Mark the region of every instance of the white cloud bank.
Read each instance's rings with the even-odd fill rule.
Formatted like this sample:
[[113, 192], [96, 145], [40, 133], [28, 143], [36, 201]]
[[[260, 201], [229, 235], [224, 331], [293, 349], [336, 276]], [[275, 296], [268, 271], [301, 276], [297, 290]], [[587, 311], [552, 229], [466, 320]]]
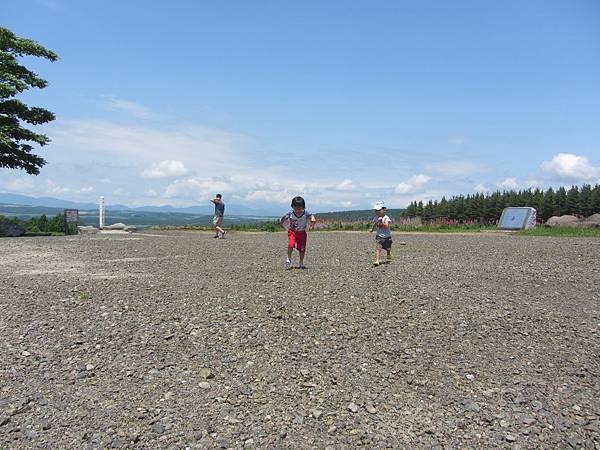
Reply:
[[541, 164], [542, 171], [555, 175], [562, 179], [591, 180], [596, 177], [600, 177], [600, 167], [594, 167], [586, 157], [568, 153], [559, 153], [553, 157], [550, 161], [546, 161]]
[[519, 185], [517, 179], [513, 177], [510, 177], [496, 183], [496, 187], [507, 190], [514, 190], [518, 189]]
[[419, 174], [399, 183], [395, 188], [394, 192], [398, 194], [404, 194], [411, 193], [416, 191], [427, 183], [433, 178], [427, 175]]
[[166, 160], [158, 163], [149, 168], [144, 170], [141, 174], [142, 178], [153, 179], [165, 178], [172, 177], [176, 177], [186, 175], [189, 171], [184, 165], [182, 161], [176, 160]]

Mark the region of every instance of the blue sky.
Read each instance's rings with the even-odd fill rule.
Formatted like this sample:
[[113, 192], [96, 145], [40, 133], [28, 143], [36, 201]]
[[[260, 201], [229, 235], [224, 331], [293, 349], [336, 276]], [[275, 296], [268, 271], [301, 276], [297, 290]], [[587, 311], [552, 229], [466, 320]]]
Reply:
[[594, 1], [328, 1], [257, 1], [89, 2], [53, 0], [3, 0], [0, 24], [21, 36], [31, 38], [59, 54], [60, 60], [53, 63], [27, 58], [24, 63], [49, 81], [47, 89], [27, 92], [22, 100], [54, 111], [58, 120], [41, 128], [54, 142], [38, 152], [48, 161], [38, 177], [0, 168], [0, 191], [94, 202], [102, 194], [109, 204], [186, 206], [205, 203], [216, 192], [222, 192], [227, 202], [258, 208], [281, 204], [283, 209], [294, 195], [302, 194], [313, 211], [366, 208], [380, 199], [397, 208], [415, 200], [427, 200], [460, 194], [600, 182], [600, 2]]

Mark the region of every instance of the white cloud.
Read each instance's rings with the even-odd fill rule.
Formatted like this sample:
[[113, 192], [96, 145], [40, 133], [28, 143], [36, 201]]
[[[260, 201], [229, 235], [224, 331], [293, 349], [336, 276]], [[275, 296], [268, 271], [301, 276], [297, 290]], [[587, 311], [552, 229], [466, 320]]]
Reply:
[[117, 188], [112, 192], [112, 195], [117, 196], [117, 197], [125, 195], [127, 191], [123, 188], [119, 188], [121, 187]]
[[430, 176], [420, 174], [412, 177], [407, 180], [401, 182], [397, 185], [395, 189], [395, 193], [401, 194], [405, 194], [410, 193], [415, 191], [423, 186], [432, 179]]
[[526, 188], [539, 188], [543, 187], [543, 185], [542, 181], [535, 179], [528, 179], [524, 184]]
[[188, 178], [177, 180], [167, 186], [163, 195], [167, 198], [171, 198], [175, 197], [197, 201], [204, 201], [210, 199], [217, 193], [232, 192], [232, 186], [227, 181], [212, 179], [204, 179], [193, 177], [188, 177]]
[[244, 200], [252, 202], [257, 202], [257, 201], [273, 203], [284, 203], [289, 202], [294, 195], [289, 192], [285, 191], [265, 190], [256, 190], [248, 192], [244, 197]]
[[485, 171], [485, 167], [478, 163], [467, 161], [444, 161], [426, 165], [426, 170], [436, 172], [448, 176], [461, 176], [470, 175], [483, 172]]
[[20, 192], [27, 193], [32, 191], [35, 189], [35, 185], [31, 178], [14, 178], [2, 184], [2, 188], [8, 191], [13, 192]]
[[47, 186], [47, 192], [50, 194], [60, 194], [67, 193], [71, 191], [71, 189], [61, 186], [50, 180], [48, 180], [46, 184]]
[[480, 183], [473, 188], [475, 192], [482, 193], [484, 193], [489, 192], [488, 188], [484, 185], [485, 184]]
[[461, 145], [466, 143], [468, 141], [464, 138], [460, 137], [455, 137], [457, 138], [451, 138], [449, 142], [454, 145]]
[[155, 164], [151, 167], [144, 170], [141, 174], [142, 178], [154, 179], [171, 177], [175, 177], [185, 175], [189, 172], [187, 168], [184, 165], [182, 161], [174, 160], [165, 160]]
[[109, 97], [108, 108], [113, 111], [121, 111], [126, 113], [134, 117], [142, 119], [151, 120], [158, 119], [160, 116], [151, 110], [135, 102], [116, 98], [114, 97]]
[[496, 187], [507, 190], [516, 190], [519, 186], [517, 181], [515, 177], [510, 177], [496, 183]]
[[171, 160], [179, 161], [196, 171], [223, 172], [231, 172], [238, 168], [247, 166], [251, 156], [247, 156], [247, 146], [254, 141], [243, 135], [203, 126], [178, 126], [167, 129], [160, 129], [156, 127], [128, 126], [105, 121], [93, 120], [73, 120], [71, 121], [60, 121], [47, 130], [53, 139], [53, 147], [62, 149], [72, 155], [84, 151], [88, 160], [108, 161], [113, 164], [118, 162], [121, 166], [128, 163], [143, 167], [155, 161], [163, 161], [165, 154], [169, 155]]
[[600, 167], [595, 167], [589, 162], [588, 158], [569, 153], [559, 153], [553, 157], [550, 161], [546, 161], [541, 164], [541, 168], [543, 171], [551, 173], [565, 179], [589, 180], [600, 175]]
[[357, 189], [357, 187], [355, 183], [350, 179], [344, 179], [344, 180], [336, 185], [335, 184], [335, 189], [342, 191], [353, 191]]

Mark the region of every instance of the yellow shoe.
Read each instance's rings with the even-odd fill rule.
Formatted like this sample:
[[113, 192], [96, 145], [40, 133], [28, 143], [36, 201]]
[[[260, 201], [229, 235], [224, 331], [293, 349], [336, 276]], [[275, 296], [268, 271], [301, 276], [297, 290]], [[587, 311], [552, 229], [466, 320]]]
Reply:
[[392, 252], [389, 252], [386, 257], [387, 262], [388, 261], [392, 261], [393, 257], [391, 253]]
[[376, 260], [373, 262], [373, 266], [376, 267], [380, 265], [380, 262]]

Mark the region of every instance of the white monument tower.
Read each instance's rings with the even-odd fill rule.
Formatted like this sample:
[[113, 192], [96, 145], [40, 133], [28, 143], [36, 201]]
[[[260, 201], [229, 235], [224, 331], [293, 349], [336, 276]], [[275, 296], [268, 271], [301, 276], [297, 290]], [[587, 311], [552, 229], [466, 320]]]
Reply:
[[104, 196], [100, 196], [99, 199], [99, 227], [101, 230], [104, 226], [105, 210]]

